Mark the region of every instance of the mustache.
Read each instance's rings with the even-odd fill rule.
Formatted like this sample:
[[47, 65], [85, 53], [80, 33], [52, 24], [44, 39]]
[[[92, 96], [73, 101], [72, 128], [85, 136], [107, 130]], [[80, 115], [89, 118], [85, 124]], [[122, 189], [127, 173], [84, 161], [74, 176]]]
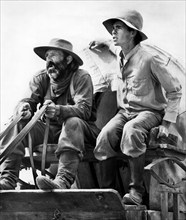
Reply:
[[55, 62], [51, 60], [49, 60], [48, 62], [47, 60], [46, 66], [47, 70], [50, 69], [48, 70], [52, 69], [50, 70], [64, 71], [67, 67], [67, 63], [65, 61], [61, 62]]

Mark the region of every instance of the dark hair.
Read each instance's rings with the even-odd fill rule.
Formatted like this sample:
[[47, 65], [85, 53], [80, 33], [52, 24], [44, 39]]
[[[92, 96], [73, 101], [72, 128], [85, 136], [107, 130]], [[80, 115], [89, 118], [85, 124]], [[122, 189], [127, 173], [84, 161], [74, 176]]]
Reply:
[[[69, 64], [67, 70], [68, 74], [72, 72], [78, 71], [77, 70], [79, 67], [79, 63], [73, 58], [72, 62]], [[70, 56], [68, 53], [64, 52], [65, 59], [64, 57], [65, 61], [66, 63], [67, 61], [67, 57]]]
[[139, 44], [142, 40], [142, 36], [140, 35], [138, 31], [137, 32], [137, 33], [135, 37], [134, 38], [135, 45]]
[[[136, 29], [137, 32], [134, 38], [134, 41], [135, 45], [139, 44], [142, 40], [142, 38], [138, 31]], [[130, 32], [136, 30], [126, 25], [127, 30]]]

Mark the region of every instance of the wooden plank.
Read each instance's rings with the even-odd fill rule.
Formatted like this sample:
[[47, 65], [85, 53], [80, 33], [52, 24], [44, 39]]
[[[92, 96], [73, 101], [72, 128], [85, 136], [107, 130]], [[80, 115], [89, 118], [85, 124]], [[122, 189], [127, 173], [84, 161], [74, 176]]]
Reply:
[[125, 212], [125, 214], [126, 220], [147, 220], [147, 215], [146, 211], [147, 209], [145, 205], [138, 205], [140, 206], [134, 205], [126, 205], [124, 206]]
[[54, 218], [55, 212], [58, 212], [60, 218], [55, 219], [72, 219], [77, 220], [81, 219], [83, 220], [108, 219], [106, 220], [114, 219], [118, 220], [121, 219], [125, 219], [124, 215], [125, 211], [121, 202], [121, 198], [117, 192], [117, 191], [111, 189], [99, 190], [84, 190], [75, 189], [71, 190], [55, 190], [51, 191], [33, 190], [22, 190], [18, 191], [10, 190], [2, 190], [0, 194], [0, 219], [19, 219], [30, 220], [28, 219], [37, 220], [45, 220]]
[[186, 199], [185, 201], [186, 195], [186, 183], [185, 181], [181, 181], [185, 176], [185, 171], [175, 164], [171, 162], [165, 162], [161, 164], [154, 168], [154, 170], [160, 177], [164, 178], [167, 182], [172, 183], [178, 183], [180, 180], [180, 187], [176, 189], [172, 189], [168, 187], [163, 186], [160, 184], [158, 182], [155, 178], [151, 177], [150, 176], [149, 185], [149, 209], [154, 210], [160, 211], [161, 209], [160, 203], [161, 199], [160, 193], [161, 191], [165, 191], [169, 192], [168, 199], [168, 210], [172, 212], [173, 206], [173, 197], [172, 193], [180, 193], [179, 200], [179, 211], [182, 212], [186, 212]]
[[[125, 220], [125, 219], [121, 213], [112, 213], [109, 217], [107, 213], [101, 213], [103, 214], [92, 212], [86, 212], [82, 213], [72, 212], [69, 213], [63, 212], [58, 216], [60, 217], [55, 217], [55, 214], [51, 213], [47, 213], [41, 212], [40, 213], [36, 212], [16, 213], [14, 215], [10, 215], [10, 214], [8, 211], [5, 215], [5, 213], [1, 214], [1, 218], [2, 220], [6, 219], [11, 220]], [[135, 219], [130, 219], [133, 220]], [[137, 219], [140, 220], [142, 219]], [[55, 210], [54, 211], [55, 213]]]
[[174, 203], [173, 208], [173, 214], [174, 220], [179, 220], [180, 219], [179, 216], [179, 194], [175, 193], [173, 195], [173, 205]]
[[[147, 214], [147, 219], [150, 220], [162, 220], [161, 217], [161, 212], [159, 211], [152, 210], [149, 210], [145, 211]], [[186, 213], [180, 213], [179, 220], [185, 220], [186, 218]], [[170, 220], [174, 220], [173, 214], [172, 212], [168, 212], [168, 219]]]
[[168, 192], [161, 192], [161, 214], [162, 220], [168, 220]]

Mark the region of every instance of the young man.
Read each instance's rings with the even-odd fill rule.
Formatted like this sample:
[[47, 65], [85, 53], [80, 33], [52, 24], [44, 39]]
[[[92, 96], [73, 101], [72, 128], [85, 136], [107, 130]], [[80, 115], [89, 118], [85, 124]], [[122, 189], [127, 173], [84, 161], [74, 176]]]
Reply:
[[[53, 181], [43, 176], [38, 177], [36, 180], [39, 188], [44, 189], [63, 189], [70, 188], [74, 181], [80, 160], [85, 149], [85, 142], [89, 142], [94, 146], [99, 131], [93, 122], [96, 120], [96, 113], [93, 104], [93, 86], [91, 76], [84, 70], [78, 68], [84, 63], [81, 59], [73, 50], [72, 44], [68, 41], [61, 39], [52, 39], [48, 46], [43, 46], [34, 48], [35, 53], [41, 58], [46, 61], [46, 69], [40, 71], [35, 75], [30, 83], [30, 95], [26, 98], [20, 101], [15, 110], [15, 115], [23, 112], [25, 117], [4, 137], [1, 143], [1, 149], [7, 146], [17, 135], [21, 129], [31, 118], [36, 110], [38, 105], [48, 104], [44, 117], [39, 120], [34, 126], [30, 132], [33, 143], [33, 147], [43, 143], [44, 132], [46, 126], [45, 121], [46, 117], [50, 118], [50, 126], [48, 142], [51, 143], [58, 143], [58, 147], [56, 151], [56, 155], [59, 159], [58, 171], [56, 177]], [[26, 138], [20, 143], [19, 143], [14, 151], [4, 162], [1, 166], [0, 189], [14, 189], [19, 175], [20, 164], [25, 152], [25, 147], [29, 145]]]
[[[130, 177], [131, 181], [129, 185], [129, 193], [124, 195], [123, 200], [124, 204], [141, 204], [144, 191], [143, 182], [143, 175], [146, 147], [146, 142], [149, 131], [154, 127], [159, 126], [159, 131], [158, 136], [168, 135], [168, 130], [171, 123], [175, 123], [178, 112], [181, 95], [181, 86], [178, 80], [172, 76], [168, 70], [165, 62], [161, 58], [150, 53], [140, 42], [148, 38], [142, 31], [143, 23], [143, 19], [140, 13], [134, 10], [131, 10], [124, 13], [122, 17], [111, 18], [103, 22], [103, 24], [107, 30], [112, 36], [115, 47], [119, 45], [121, 49], [118, 55], [119, 67], [119, 72], [117, 78], [117, 95], [118, 113], [106, 125], [102, 130], [97, 139], [97, 144], [94, 152], [97, 159], [101, 160], [102, 174], [102, 188], [109, 188], [114, 186], [114, 182], [113, 178], [115, 173], [114, 157], [119, 151], [128, 156], [130, 170], [131, 172]], [[162, 88], [167, 92], [165, 98]], [[98, 42], [94, 42], [93, 46]], [[112, 51], [114, 50], [110, 47]]]

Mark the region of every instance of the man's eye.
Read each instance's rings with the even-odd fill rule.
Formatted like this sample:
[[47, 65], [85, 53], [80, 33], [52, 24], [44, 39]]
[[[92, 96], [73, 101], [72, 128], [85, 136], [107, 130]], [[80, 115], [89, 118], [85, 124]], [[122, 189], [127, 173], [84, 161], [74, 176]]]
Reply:
[[117, 26], [112, 28], [114, 29], [112, 30], [116, 30], [121, 29], [121, 26]]
[[122, 26], [118, 26], [115, 28], [120, 29], [122, 28]]

